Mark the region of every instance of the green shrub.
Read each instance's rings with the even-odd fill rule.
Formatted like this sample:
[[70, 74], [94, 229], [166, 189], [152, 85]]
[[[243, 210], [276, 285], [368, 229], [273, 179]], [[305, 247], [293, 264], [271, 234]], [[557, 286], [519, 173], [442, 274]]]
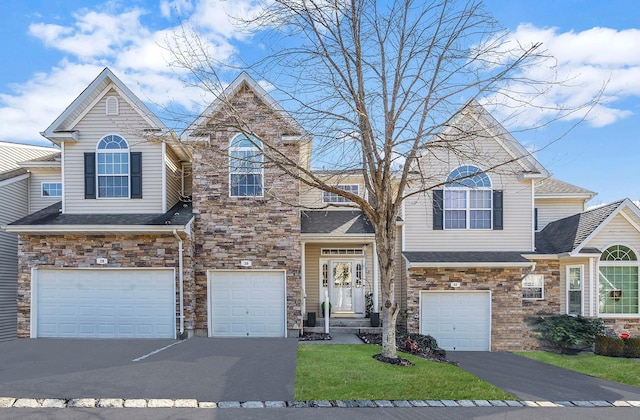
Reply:
[[595, 341], [594, 353], [599, 355], [611, 357], [623, 357], [625, 352], [625, 340], [616, 337], [598, 336]]
[[529, 323], [542, 346], [552, 351], [563, 353], [575, 353], [593, 346], [595, 337], [604, 333], [604, 325], [600, 319], [590, 319], [579, 316], [559, 315], [553, 315], [549, 316], [542, 316], [529, 318]]
[[640, 358], [640, 338], [629, 338], [624, 340], [624, 357], [631, 358]]

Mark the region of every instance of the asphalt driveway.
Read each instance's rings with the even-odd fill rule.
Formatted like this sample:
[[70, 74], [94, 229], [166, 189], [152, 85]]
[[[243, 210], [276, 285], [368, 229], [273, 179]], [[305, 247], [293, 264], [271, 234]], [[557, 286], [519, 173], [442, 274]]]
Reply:
[[167, 398], [172, 399], [187, 398], [202, 401], [286, 401], [293, 400], [297, 343], [295, 339], [248, 338], [230, 339], [196, 337], [188, 340], [86, 340], [64, 339], [23, 339], [0, 343], [0, 396], [40, 398]]
[[546, 401], [612, 401], [627, 400], [640, 401], [640, 388], [603, 380], [506, 352], [456, 352], [452, 351], [448, 353], [448, 359], [459, 362], [461, 368], [498, 387], [522, 400]]

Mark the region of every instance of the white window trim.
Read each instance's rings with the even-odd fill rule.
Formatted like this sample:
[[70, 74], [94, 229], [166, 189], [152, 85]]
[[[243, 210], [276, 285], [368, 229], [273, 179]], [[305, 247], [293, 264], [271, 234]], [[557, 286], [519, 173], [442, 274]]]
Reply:
[[[476, 188], [464, 187], [445, 187], [443, 190], [442, 208], [443, 220], [443, 230], [447, 230], [460, 231], [464, 230], [483, 231], [493, 230], [493, 188], [481, 187]], [[491, 205], [487, 208], [470, 208], [470, 191], [490, 191], [490, 199]], [[446, 212], [449, 211], [457, 211], [455, 210], [465, 211], [465, 228], [447, 228], [446, 217]], [[471, 228], [471, 210], [486, 211], [490, 211], [489, 223], [490, 221], [489, 227], [485, 228]], [[447, 191], [461, 191], [465, 192], [465, 198], [466, 208], [448, 208], [447, 205], [446, 195]]]
[[232, 175], [240, 173], [230, 171], [232, 167], [231, 163], [232, 159], [231, 155], [232, 151], [253, 151], [257, 149], [258, 151], [262, 152], [261, 149], [254, 145], [251, 147], [231, 147], [231, 144], [235, 141], [237, 137], [242, 136], [248, 137], [245, 135], [240, 133], [232, 137], [229, 142], [228, 157], [228, 179], [229, 187], [228, 191], [229, 197], [238, 198], [250, 199], [251, 198], [263, 198], [265, 189], [264, 184], [264, 154], [261, 153], [261, 168], [260, 172], [261, 184], [261, 195], [233, 195], [232, 192], [233, 188], [232, 183]]
[[566, 268], [566, 309], [565, 313], [570, 315], [574, 315], [569, 312], [570, 296], [570, 291], [577, 291], [577, 289], [570, 289], [570, 273], [571, 269], [580, 269], [580, 284], [581, 302], [581, 306], [580, 313], [575, 315], [580, 315], [583, 316], [585, 311], [584, 310], [584, 264], [575, 264], [573, 265], [567, 265]]
[[525, 288], [528, 289], [538, 289], [538, 287], [525, 287], [524, 285], [524, 281], [525, 281], [527, 277], [534, 276], [538, 277], [542, 279], [541, 290], [541, 297], [537, 298], [528, 298], [522, 297], [522, 300], [531, 301], [540, 301], [545, 299], [545, 284], [544, 275], [540, 274], [529, 274], [522, 279], [522, 287], [523, 293]]
[[[48, 181], [43, 181], [42, 183], [41, 181], [41, 186], [40, 190], [42, 199], [43, 198], [59, 198], [63, 196], [62, 183], [63, 182], [55, 181], [56, 182]], [[61, 194], [59, 196], [45, 195], [44, 194], [44, 184], [60, 184], [60, 190]]]
[[[638, 267], [639, 275], [639, 284], [640, 282], [640, 259], [633, 261], [603, 261], [597, 258], [596, 263], [596, 271], [594, 275], [596, 282], [597, 291], [599, 290], [600, 284], [600, 268], [603, 266], [613, 266], [634, 267]], [[596, 313], [598, 317], [605, 318], [626, 318], [631, 319], [640, 318], [640, 303], [638, 308], [638, 313], [632, 314], [624, 314], [600, 313], [600, 301], [599, 292], [596, 295]], [[640, 258], [640, 254], [636, 249], [636, 248], [625, 243], [620, 243], [616, 242], [608, 245], [602, 249], [607, 250], [612, 247], [618, 245], [624, 246], [630, 249], [636, 256], [636, 258]], [[640, 302], [640, 283], [638, 289], [639, 301]]]
[[[334, 193], [329, 192], [325, 191], [322, 191], [322, 202], [326, 204], [339, 204], [337, 205], [346, 204], [350, 204], [353, 202], [345, 198]], [[360, 184], [337, 184], [333, 186], [339, 189], [344, 189], [340, 187], [350, 187], [349, 192], [353, 193], [359, 196], [360, 194]], [[332, 200], [326, 201], [327, 195], [331, 195], [328, 197], [338, 197], [338, 199], [342, 199], [346, 201], [330, 201]], [[356, 187], [356, 192], [351, 191], [351, 187]]]
[[[100, 138], [96, 145], [95, 160], [95, 185], [96, 199], [103, 200], [125, 200], [131, 198], [131, 149], [129, 143], [126, 138], [119, 134], [113, 133], [109, 133]], [[109, 175], [100, 175], [98, 171], [98, 155], [100, 154], [109, 153], [102, 150], [111, 150], [109, 149], [99, 149], [98, 146], [102, 140], [110, 136], [115, 136], [119, 137], [123, 139], [127, 145], [126, 152], [128, 156], [128, 169], [127, 178], [128, 186], [127, 191], [128, 193], [126, 197], [104, 197], [100, 196], [99, 182], [100, 176], [111, 176]]]

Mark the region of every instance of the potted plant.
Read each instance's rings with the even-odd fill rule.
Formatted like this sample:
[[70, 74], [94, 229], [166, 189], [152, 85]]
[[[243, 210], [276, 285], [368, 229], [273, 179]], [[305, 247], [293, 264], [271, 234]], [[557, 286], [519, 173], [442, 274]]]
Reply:
[[[321, 305], [321, 311], [323, 318], [325, 314], [325, 302], [322, 302]], [[331, 309], [332, 307], [331, 302], [329, 302], [329, 317], [331, 313]]]

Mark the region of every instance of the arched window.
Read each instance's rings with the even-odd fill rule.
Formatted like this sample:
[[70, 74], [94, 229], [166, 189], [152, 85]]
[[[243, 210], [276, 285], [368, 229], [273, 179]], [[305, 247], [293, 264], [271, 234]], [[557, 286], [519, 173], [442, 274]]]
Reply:
[[230, 195], [234, 197], [250, 196], [259, 197], [263, 195], [263, 156], [261, 151], [262, 143], [258, 140], [254, 138], [250, 139], [246, 136], [241, 134], [234, 137], [230, 142], [229, 155]]
[[629, 247], [622, 245], [613, 245], [605, 250], [601, 256], [599, 267], [599, 312], [602, 315], [613, 314], [639, 314], [639, 265], [637, 254]]
[[444, 229], [492, 229], [492, 186], [489, 177], [479, 167], [468, 165], [457, 167], [447, 178], [447, 184], [444, 190]]
[[108, 135], [101, 139], [97, 146], [96, 157], [97, 182], [98, 186], [98, 197], [103, 198], [129, 198], [129, 180], [130, 170], [129, 147], [125, 139], [117, 135]]

